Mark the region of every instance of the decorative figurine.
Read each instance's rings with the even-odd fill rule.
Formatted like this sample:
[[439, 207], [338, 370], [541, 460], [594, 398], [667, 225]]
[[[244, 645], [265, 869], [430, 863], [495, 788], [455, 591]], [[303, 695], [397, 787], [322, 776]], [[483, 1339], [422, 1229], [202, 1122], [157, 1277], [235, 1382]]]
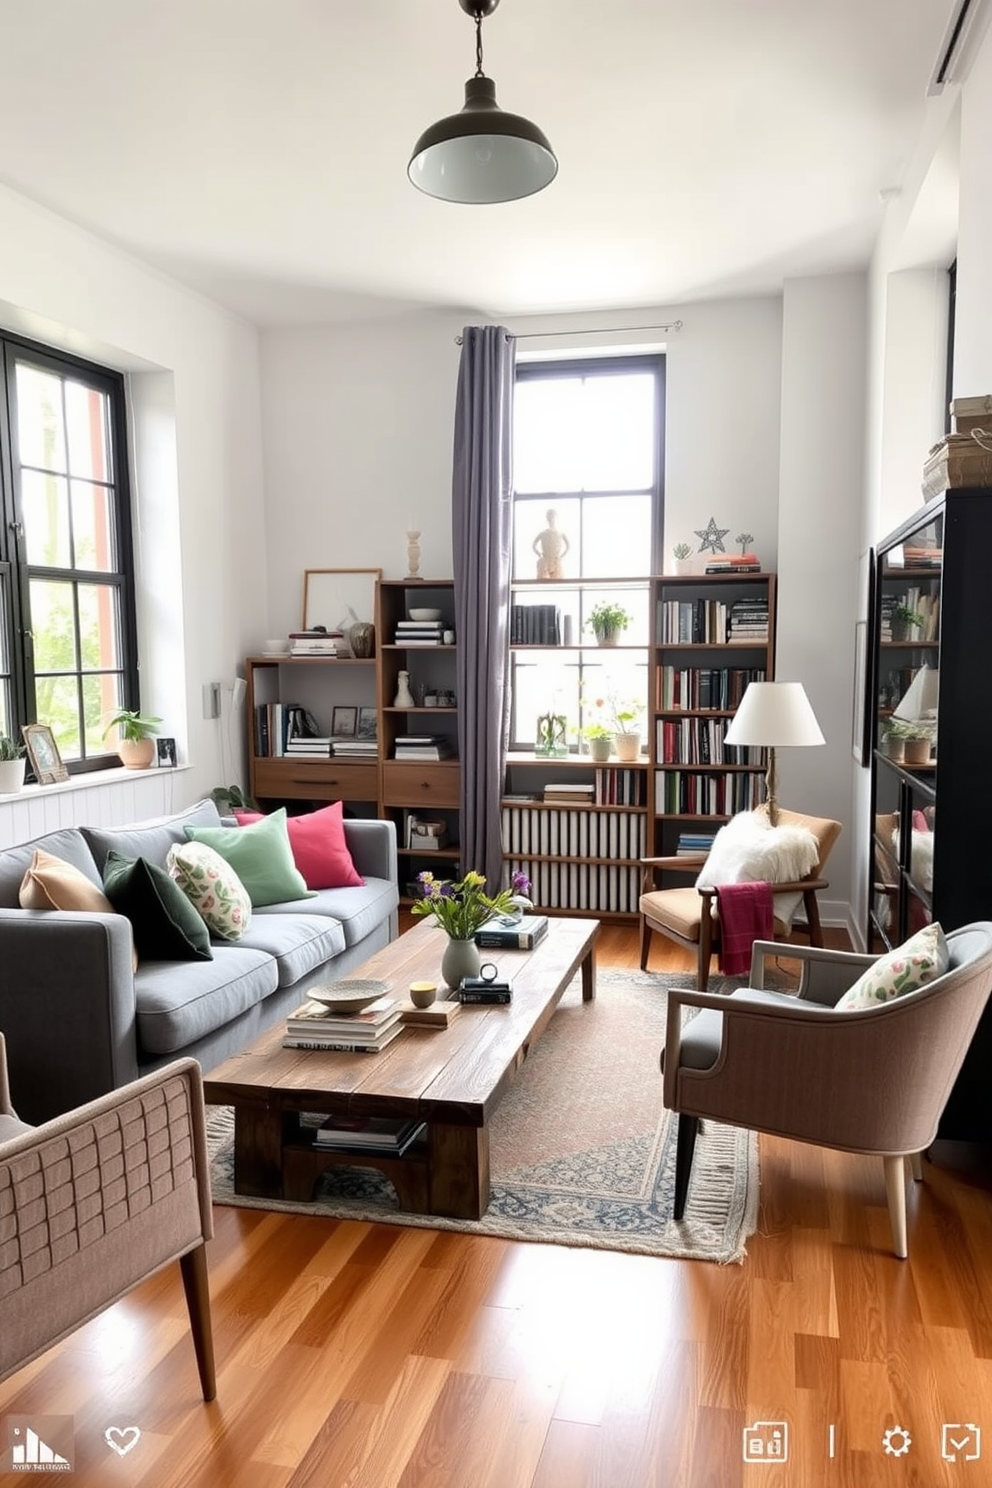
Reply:
[[422, 533], [418, 530], [410, 530], [406, 531], [408, 559], [408, 572], [406, 576], [407, 580], [416, 580], [420, 578], [419, 569], [421, 551], [419, 539]]
[[393, 706], [399, 708], [411, 708], [416, 706], [409, 684], [409, 672], [401, 669], [398, 674], [398, 684]]
[[547, 528], [536, 537], [531, 549], [538, 555], [537, 579], [557, 580], [563, 577], [562, 561], [569, 550], [570, 545], [566, 535], [556, 528], [557, 512], [550, 508], [546, 513]]

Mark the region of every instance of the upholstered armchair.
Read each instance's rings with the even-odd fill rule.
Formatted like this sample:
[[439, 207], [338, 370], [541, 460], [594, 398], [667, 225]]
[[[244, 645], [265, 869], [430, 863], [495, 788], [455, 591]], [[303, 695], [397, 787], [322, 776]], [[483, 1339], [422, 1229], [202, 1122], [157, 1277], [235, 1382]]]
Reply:
[[203, 1397], [211, 1401], [216, 1393], [205, 1246], [213, 1231], [201, 1075], [197, 1061], [183, 1059], [33, 1129], [19, 1120], [10, 1104], [4, 1040], [0, 1034], [0, 1379], [6, 1378], [169, 1263], [180, 1263]]
[[[707, 862], [707, 854], [643, 858], [644, 878], [639, 902], [640, 920], [640, 968], [647, 971], [652, 935], [658, 933], [697, 953], [697, 988], [706, 991], [712, 955], [720, 949], [720, 926], [715, 904], [716, 886], [657, 887], [660, 873], [679, 873], [697, 877]], [[792, 934], [791, 916], [783, 919], [781, 907], [791, 899], [792, 905], [804, 904], [809, 944], [822, 947], [822, 933], [816, 894], [829, 885], [822, 872], [842, 827], [839, 822], [782, 809], [779, 813], [779, 826], [803, 827], [815, 837], [819, 855], [811, 871], [801, 878], [774, 880], [774, 934], [785, 939]], [[761, 873], [750, 873], [745, 877], [761, 877]]]
[[[698, 1121], [708, 1119], [844, 1151], [882, 1156], [895, 1255], [907, 1255], [905, 1172], [907, 1159], [916, 1178], [923, 1177], [919, 1156], [934, 1140], [940, 1118], [992, 988], [992, 922], [979, 922], [948, 934], [949, 969], [926, 984], [883, 1002], [847, 1011], [836, 1005], [876, 957], [798, 946], [788, 952], [801, 963], [801, 981], [797, 995], [765, 990], [765, 969], [781, 952], [773, 942], [755, 942], [750, 987], [724, 996], [674, 988], [668, 992], [666, 1042], [662, 1060], [664, 1106], [678, 1114], [674, 1218], [684, 1214]], [[683, 1024], [683, 1009], [698, 1009], [696, 1016]]]

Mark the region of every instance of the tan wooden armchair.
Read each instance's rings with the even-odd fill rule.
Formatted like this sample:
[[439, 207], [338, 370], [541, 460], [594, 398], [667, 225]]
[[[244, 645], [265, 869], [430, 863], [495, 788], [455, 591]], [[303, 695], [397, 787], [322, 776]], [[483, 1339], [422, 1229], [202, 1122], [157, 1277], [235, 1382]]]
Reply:
[[[716, 888], [710, 887], [657, 888], [658, 874], [683, 872], [697, 878], [706, 861], [706, 855], [645, 858], [640, 861], [645, 871], [639, 903], [640, 919], [640, 968], [647, 971], [652, 933], [658, 933], [695, 952], [697, 957], [697, 987], [704, 992], [707, 988], [712, 955], [719, 950], [719, 920], [715, 913]], [[803, 879], [774, 885], [776, 894], [801, 893], [804, 905], [809, 943], [816, 946], [823, 944], [816, 893], [829, 886], [822, 874], [831, 850], [841, 831], [841, 823], [780, 808], [779, 821], [782, 825], [801, 826], [813, 833], [819, 845], [819, 858], [812, 872]], [[791, 935], [793, 927], [776, 918], [773, 933], [784, 939]]]
[[18, 1120], [10, 1104], [4, 1040], [0, 1034], [0, 1380], [5, 1379], [163, 1267], [177, 1260], [180, 1264], [203, 1397], [211, 1401], [216, 1393], [205, 1242], [213, 1235], [201, 1073], [196, 1060], [181, 1060], [33, 1129]]
[[[907, 1158], [917, 1179], [923, 1177], [919, 1156], [934, 1140], [940, 1118], [992, 989], [992, 922], [980, 922], [947, 934], [950, 970], [926, 986], [869, 1010], [836, 1011], [839, 999], [876, 957], [797, 946], [788, 953], [803, 965], [798, 995], [763, 990], [765, 966], [781, 953], [773, 942], [755, 942], [750, 987], [725, 996], [672, 988], [668, 993], [666, 1045], [662, 1058], [664, 1106], [678, 1114], [674, 1215], [682, 1218], [688, 1192], [695, 1139], [700, 1119], [712, 1120], [845, 1151], [882, 1156], [894, 1249], [900, 1259], [907, 1255], [905, 1172]], [[682, 1008], [702, 1010], [683, 1027]]]

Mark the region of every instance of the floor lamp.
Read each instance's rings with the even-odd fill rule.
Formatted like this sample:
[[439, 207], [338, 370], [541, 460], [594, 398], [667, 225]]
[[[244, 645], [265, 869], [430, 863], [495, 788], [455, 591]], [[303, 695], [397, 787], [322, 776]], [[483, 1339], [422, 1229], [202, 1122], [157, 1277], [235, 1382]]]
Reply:
[[825, 741], [802, 684], [797, 682], [751, 682], [746, 689], [740, 705], [724, 736], [724, 743], [729, 746], [753, 746], [767, 748], [768, 764], [766, 775], [766, 792], [770, 825], [778, 825], [776, 765], [776, 749], [780, 747], [797, 747], [823, 745]]

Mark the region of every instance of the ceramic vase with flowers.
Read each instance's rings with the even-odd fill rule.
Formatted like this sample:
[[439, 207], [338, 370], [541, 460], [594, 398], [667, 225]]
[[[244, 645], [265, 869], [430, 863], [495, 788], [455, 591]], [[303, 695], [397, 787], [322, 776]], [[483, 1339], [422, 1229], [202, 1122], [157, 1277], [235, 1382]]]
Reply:
[[517, 916], [530, 884], [525, 875], [519, 872], [512, 874], [510, 886], [493, 895], [486, 894], [486, 877], [470, 869], [459, 882], [448, 882], [437, 879], [431, 871], [418, 874], [421, 897], [410, 907], [413, 917], [432, 916], [447, 934], [448, 942], [442, 957], [441, 974], [446, 986], [456, 990], [463, 978], [480, 975], [481, 959], [474, 937], [482, 926], [496, 916]]

